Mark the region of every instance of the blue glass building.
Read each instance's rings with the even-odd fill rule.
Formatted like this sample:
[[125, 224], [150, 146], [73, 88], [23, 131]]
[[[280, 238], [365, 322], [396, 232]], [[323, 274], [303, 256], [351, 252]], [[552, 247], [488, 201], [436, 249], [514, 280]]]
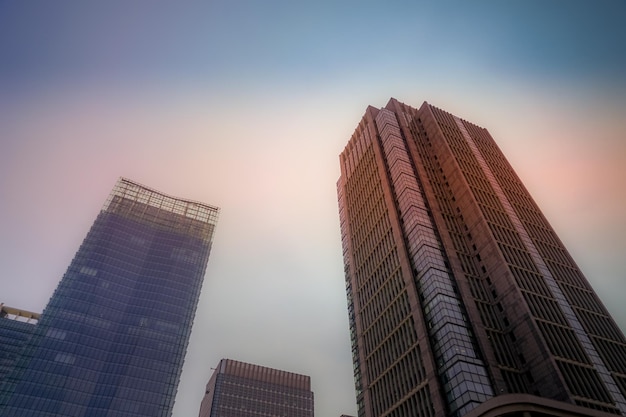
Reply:
[[3, 380], [12, 370], [16, 360], [20, 357], [21, 352], [26, 344], [32, 336], [39, 318], [39, 314], [9, 307], [0, 303], [0, 384], [2, 384]]
[[90, 417], [170, 416], [209, 255], [219, 209], [209, 205], [173, 198], [123, 178], [117, 183], [44, 311], [32, 338], [2, 387], [0, 395], [0, 416], [9, 417], [41, 416]]

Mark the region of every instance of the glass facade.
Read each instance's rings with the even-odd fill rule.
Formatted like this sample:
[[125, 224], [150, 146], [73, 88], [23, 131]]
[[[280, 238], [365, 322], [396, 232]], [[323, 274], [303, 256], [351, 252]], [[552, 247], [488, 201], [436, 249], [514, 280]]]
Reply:
[[47, 306], [32, 338], [3, 387], [0, 399], [0, 415], [7, 417], [46, 416], [93, 417], [170, 416], [210, 250], [219, 209], [204, 204], [172, 198], [126, 179], [120, 179], [83, 242]]
[[40, 315], [36, 313], [29, 312], [8, 307], [0, 304], [0, 386], [7, 375], [11, 372], [16, 361], [19, 357], [25, 345], [31, 338]]

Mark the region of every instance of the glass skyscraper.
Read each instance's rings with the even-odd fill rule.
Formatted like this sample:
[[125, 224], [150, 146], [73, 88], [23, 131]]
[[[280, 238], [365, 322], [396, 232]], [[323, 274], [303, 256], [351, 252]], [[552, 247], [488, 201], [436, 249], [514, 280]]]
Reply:
[[174, 198], [123, 178], [118, 181], [42, 314], [33, 336], [2, 387], [0, 395], [0, 415], [6, 417], [93, 417], [170, 416], [209, 255], [219, 209], [210, 205]]
[[359, 417], [530, 416], [592, 416], [626, 415], [626, 340], [487, 130], [426, 103], [417, 109], [393, 99], [382, 109], [369, 106], [340, 157], [341, 173], [337, 185], [348, 307]]

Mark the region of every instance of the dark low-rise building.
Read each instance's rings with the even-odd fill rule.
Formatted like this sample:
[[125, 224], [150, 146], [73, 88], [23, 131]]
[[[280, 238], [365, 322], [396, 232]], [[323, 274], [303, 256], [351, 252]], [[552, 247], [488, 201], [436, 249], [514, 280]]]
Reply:
[[265, 417], [269, 416], [292, 417], [314, 417], [314, 399], [309, 376], [289, 372], [228, 359], [222, 359], [209, 380], [200, 408], [199, 417]]

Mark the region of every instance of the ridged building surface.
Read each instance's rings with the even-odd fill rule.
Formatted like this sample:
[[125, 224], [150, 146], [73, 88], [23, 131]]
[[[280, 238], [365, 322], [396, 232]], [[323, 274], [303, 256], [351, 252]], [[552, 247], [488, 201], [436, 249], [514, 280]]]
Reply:
[[31, 338], [24, 348], [0, 390], [0, 415], [4, 417], [170, 417], [209, 254], [219, 209], [208, 205], [174, 198], [123, 178], [118, 181], [43, 312]]
[[540, 416], [626, 415], [626, 340], [487, 130], [426, 103], [417, 109], [393, 99], [383, 109], [369, 107], [340, 157], [341, 173], [337, 186], [346, 284], [359, 417], [535, 415]]
[[229, 359], [222, 359], [207, 384], [204, 397], [200, 407], [199, 417], [314, 417], [314, 399], [309, 376], [289, 372]]

